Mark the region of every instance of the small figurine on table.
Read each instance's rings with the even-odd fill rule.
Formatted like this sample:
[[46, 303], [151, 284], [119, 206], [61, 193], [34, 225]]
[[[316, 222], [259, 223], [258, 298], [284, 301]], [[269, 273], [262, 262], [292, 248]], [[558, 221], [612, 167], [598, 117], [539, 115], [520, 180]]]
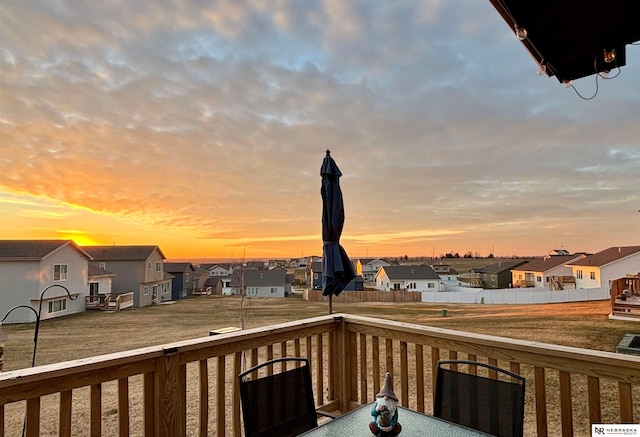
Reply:
[[398, 399], [393, 391], [393, 384], [391, 375], [388, 371], [385, 376], [384, 385], [380, 392], [376, 396], [376, 400], [372, 408], [371, 413], [373, 417], [373, 421], [369, 423], [369, 429], [375, 436], [386, 437], [391, 437], [396, 436], [400, 433], [402, 428], [398, 421]]

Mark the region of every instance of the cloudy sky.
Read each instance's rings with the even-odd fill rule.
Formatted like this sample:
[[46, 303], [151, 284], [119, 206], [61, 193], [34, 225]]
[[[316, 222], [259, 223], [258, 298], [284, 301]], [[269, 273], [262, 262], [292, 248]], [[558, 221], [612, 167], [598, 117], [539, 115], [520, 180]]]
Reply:
[[[321, 207], [319, 170], [327, 147], [341, 169], [346, 218], [342, 242], [351, 257], [438, 255], [450, 252], [506, 255], [542, 255], [555, 248], [595, 252], [611, 246], [639, 244], [640, 222], [640, 46], [627, 47], [627, 64], [614, 80], [598, 80], [598, 95], [588, 102], [550, 77], [537, 75], [535, 62], [487, 0], [240, 1], [158, 0], [67, 1], [63, 0], [5, 0], [0, 5], [0, 239], [71, 238], [81, 244], [158, 244], [168, 258], [207, 257], [293, 257], [321, 254]], [[587, 98], [595, 94], [596, 76], [575, 81], [575, 88]]]

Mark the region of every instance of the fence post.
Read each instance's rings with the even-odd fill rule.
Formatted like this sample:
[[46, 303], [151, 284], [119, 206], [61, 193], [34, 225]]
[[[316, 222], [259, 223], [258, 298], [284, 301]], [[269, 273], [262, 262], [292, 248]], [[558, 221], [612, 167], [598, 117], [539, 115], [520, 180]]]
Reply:
[[180, 364], [178, 348], [164, 348], [164, 356], [158, 358], [154, 376], [154, 426], [157, 437], [186, 437], [186, 366]]

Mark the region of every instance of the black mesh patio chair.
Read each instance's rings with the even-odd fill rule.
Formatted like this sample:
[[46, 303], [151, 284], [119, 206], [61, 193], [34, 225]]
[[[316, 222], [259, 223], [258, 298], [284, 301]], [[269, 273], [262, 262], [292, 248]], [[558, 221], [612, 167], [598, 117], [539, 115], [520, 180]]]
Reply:
[[[246, 437], [269, 436], [295, 436], [318, 426], [317, 415], [335, 417], [329, 413], [316, 411], [309, 363], [306, 358], [291, 357], [271, 360], [253, 367], [238, 375], [244, 427]], [[293, 363], [297, 366], [271, 375], [266, 375], [258, 370], [277, 363]]]
[[[442, 360], [437, 363], [436, 387], [434, 405], [434, 416], [500, 437], [522, 436], [524, 423], [524, 408], [525, 378], [509, 371], [487, 364], [478, 362], [461, 360]], [[495, 372], [496, 378], [492, 378], [458, 371], [451, 368], [456, 365], [464, 365], [482, 367]]]

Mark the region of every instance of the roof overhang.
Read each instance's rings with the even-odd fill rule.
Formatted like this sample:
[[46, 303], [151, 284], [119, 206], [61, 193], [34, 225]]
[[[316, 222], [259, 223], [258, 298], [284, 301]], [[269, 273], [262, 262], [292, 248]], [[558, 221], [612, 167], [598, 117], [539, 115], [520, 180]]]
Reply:
[[[489, 0], [517, 37], [515, 28], [526, 29], [526, 36], [522, 42], [537, 64], [545, 67], [547, 76], [555, 76], [561, 83], [622, 67], [626, 62], [626, 45], [640, 40], [640, 0], [610, 0], [606, 2], [591, 0]], [[605, 61], [605, 52], [615, 52], [615, 60]]]

